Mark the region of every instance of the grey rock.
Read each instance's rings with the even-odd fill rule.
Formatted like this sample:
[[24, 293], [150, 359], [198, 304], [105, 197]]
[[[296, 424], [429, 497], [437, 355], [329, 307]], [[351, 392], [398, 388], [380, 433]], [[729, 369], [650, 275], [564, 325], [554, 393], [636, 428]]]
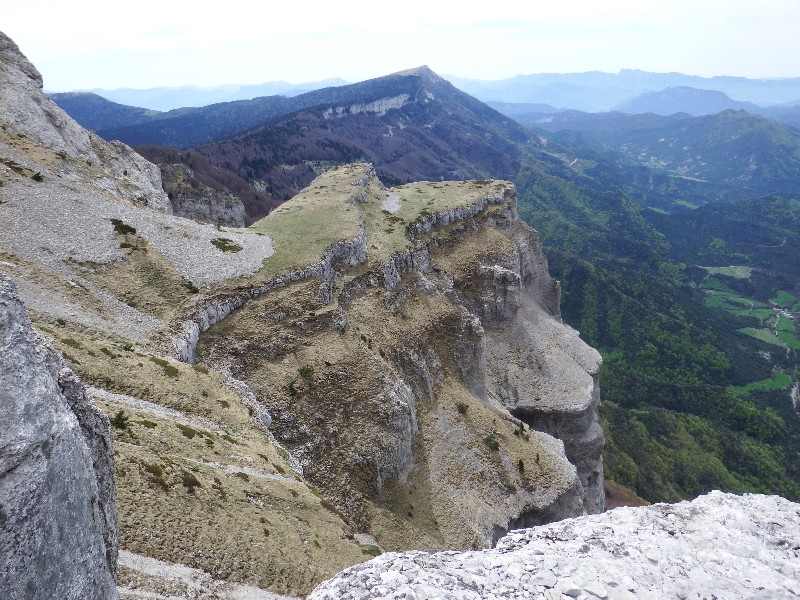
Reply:
[[115, 582], [118, 541], [115, 506], [114, 463], [110, 425], [106, 416], [91, 403], [82, 384], [45, 339], [33, 332], [30, 322], [10, 280], [0, 273], [0, 471], [0, 596], [9, 600], [26, 598], [105, 599], [117, 597]]
[[0, 111], [6, 124], [19, 135], [74, 161], [64, 163], [58, 175], [70, 179], [77, 173], [77, 165], [104, 163], [113, 167], [114, 176], [98, 177], [94, 182], [95, 187], [136, 204], [146, 203], [149, 208], [160, 212], [171, 213], [172, 209], [166, 194], [162, 189], [160, 172], [157, 167], [120, 142], [106, 142], [94, 134], [84, 129], [42, 93], [42, 77], [38, 71], [20, 51], [16, 44], [0, 31]]
[[[713, 492], [693, 501], [634, 508], [619, 508], [600, 515], [590, 515], [510, 533], [491, 551], [426, 553], [422, 552], [389, 553], [348, 569], [318, 587], [308, 596], [309, 600], [335, 599], [354, 600], [403, 597], [399, 593], [414, 593], [418, 597], [477, 598], [607, 598], [611, 599], [716, 598], [784, 599], [797, 598], [800, 579], [800, 505], [779, 497], [748, 494], [742, 496]], [[531, 592], [525, 586], [528, 574], [552, 572], [559, 578], [555, 586]], [[388, 570], [405, 573], [406, 581], [383, 576]], [[647, 558], [657, 554], [658, 564]], [[514, 565], [524, 565], [524, 569], [513, 569]]]
[[196, 179], [192, 170], [181, 164], [162, 164], [160, 166], [164, 190], [168, 193], [175, 215], [222, 226], [245, 227], [245, 209], [241, 199], [229, 193], [224, 193], [213, 189]]

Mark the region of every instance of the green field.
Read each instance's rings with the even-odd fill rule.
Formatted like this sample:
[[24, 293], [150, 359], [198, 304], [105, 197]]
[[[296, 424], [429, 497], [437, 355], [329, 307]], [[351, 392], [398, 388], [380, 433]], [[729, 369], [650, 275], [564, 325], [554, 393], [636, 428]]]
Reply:
[[[752, 317], [757, 318], [762, 320], [767, 319], [773, 317], [775, 313], [772, 309], [764, 308], [754, 308], [756, 309], [743, 310], [739, 309], [729, 311], [733, 314], [739, 316]], [[707, 307], [711, 305], [707, 303]]]
[[790, 319], [782, 315], [778, 317], [778, 321], [776, 325], [777, 337], [786, 347], [793, 349], [800, 349], [800, 341], [797, 337], [796, 325], [794, 320]]
[[792, 294], [782, 290], [781, 290], [776, 293], [776, 295], [771, 301], [777, 305], [783, 308], [789, 308], [798, 303], [799, 299]]
[[687, 201], [681, 200], [677, 200], [679, 201], [674, 201], [673, 204], [687, 208], [694, 209], [698, 209], [699, 205]]
[[752, 268], [744, 266], [729, 266], [725, 267], [701, 267], [704, 269], [711, 275], [721, 275], [739, 279], [749, 279], [752, 274]]
[[771, 378], [751, 383], [744, 386], [731, 386], [728, 390], [737, 394], [741, 394], [753, 391], [772, 391], [789, 389], [792, 381], [790, 376], [781, 372], [775, 372]]
[[784, 347], [785, 345], [775, 334], [772, 330], [768, 329], [743, 328], [738, 330], [739, 332], [773, 345]]

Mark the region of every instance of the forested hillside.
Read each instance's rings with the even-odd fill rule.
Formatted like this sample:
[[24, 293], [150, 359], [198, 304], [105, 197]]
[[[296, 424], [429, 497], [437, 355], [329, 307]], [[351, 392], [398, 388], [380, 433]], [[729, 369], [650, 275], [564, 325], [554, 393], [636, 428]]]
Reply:
[[[745, 200], [732, 204], [710, 204], [697, 210], [685, 208], [670, 215], [625, 198], [624, 186], [609, 185], [608, 171], [599, 157], [589, 170], [566, 158], [557, 176], [532, 166], [516, 180], [527, 219], [536, 226], [545, 241], [552, 274], [563, 282], [562, 312], [565, 320], [580, 330], [582, 337], [601, 351], [605, 361], [600, 375], [607, 440], [605, 456], [607, 476], [629, 486], [647, 500], [677, 500], [714, 488], [778, 493], [796, 499], [800, 493], [798, 415], [789, 394], [798, 381], [795, 320], [798, 316], [798, 201], [770, 198]], [[588, 171], [604, 176], [606, 183], [589, 178]], [[626, 168], [616, 164], [618, 174]]]

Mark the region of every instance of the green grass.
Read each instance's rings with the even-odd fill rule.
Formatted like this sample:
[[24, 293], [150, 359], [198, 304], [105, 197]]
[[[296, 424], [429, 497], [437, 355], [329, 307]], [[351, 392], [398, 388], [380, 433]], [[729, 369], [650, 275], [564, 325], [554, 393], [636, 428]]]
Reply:
[[777, 331], [789, 332], [794, 333], [795, 329], [795, 325], [794, 321], [782, 315], [778, 317], [778, 320], [776, 326]]
[[232, 240], [228, 238], [219, 237], [211, 240], [212, 244], [221, 251], [225, 253], [235, 253], [240, 251], [244, 248]]
[[792, 294], [782, 290], [777, 292], [775, 297], [771, 301], [780, 307], [787, 308], [791, 307], [797, 303], [799, 299]]
[[777, 336], [780, 341], [789, 348], [794, 349], [800, 349], [800, 341], [796, 336], [796, 326], [794, 321], [784, 316], [779, 316], [776, 326]]
[[[276, 253], [265, 261], [260, 277], [271, 277], [289, 269], [307, 266], [320, 259], [328, 247], [338, 242], [356, 237], [360, 231], [360, 221], [363, 217], [366, 227], [370, 257], [382, 261], [408, 246], [407, 228], [420, 218], [426, 215], [475, 202], [489, 194], [502, 192], [506, 184], [492, 180], [461, 182], [418, 182], [393, 188], [388, 191], [373, 184], [366, 189], [351, 185], [365, 173], [364, 165], [347, 165], [329, 170], [296, 196], [250, 227], [252, 231], [271, 236]], [[399, 208], [394, 214], [383, 207], [389, 193], [398, 195]], [[352, 197], [365, 191], [367, 196], [354, 203]]]
[[744, 328], [737, 330], [740, 332], [751, 337], [758, 339], [764, 342], [778, 346], [785, 347], [785, 345], [771, 330], [767, 329]]
[[752, 272], [752, 268], [744, 266], [729, 266], [725, 267], [701, 267], [704, 269], [711, 275], [721, 275], [738, 279], [750, 279]]
[[760, 319], [766, 319], [774, 316], [774, 311], [770, 309], [766, 308], [757, 308], [755, 309], [743, 310], [739, 309], [730, 311], [733, 314], [739, 316], [752, 317]]
[[737, 394], [741, 394], [753, 391], [773, 391], [790, 389], [791, 383], [791, 377], [785, 373], [779, 372], [775, 372], [771, 378], [750, 383], [744, 386], [731, 386], [728, 390]]
[[[273, 241], [275, 253], [263, 263], [268, 275], [276, 275], [285, 270], [309, 265], [320, 259], [328, 247], [339, 241], [356, 237], [360, 230], [358, 208], [347, 201], [360, 190], [349, 184], [360, 175], [362, 170], [350, 165], [329, 170], [324, 177], [320, 177], [299, 194], [250, 227], [254, 232], [268, 235]], [[323, 194], [318, 194], [322, 185], [326, 186]]]
[[709, 290], [713, 290], [720, 291], [735, 295], [735, 292], [724, 283], [720, 280], [714, 277], [709, 277], [703, 281], [700, 285], [700, 289]]

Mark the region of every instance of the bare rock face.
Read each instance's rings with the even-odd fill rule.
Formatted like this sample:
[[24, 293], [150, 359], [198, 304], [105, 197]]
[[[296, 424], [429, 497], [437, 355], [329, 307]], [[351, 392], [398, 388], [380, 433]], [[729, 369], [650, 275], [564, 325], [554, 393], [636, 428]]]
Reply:
[[26, 598], [105, 599], [117, 597], [115, 581], [118, 540], [115, 509], [114, 464], [110, 426], [107, 418], [86, 396], [84, 386], [48, 343], [33, 331], [12, 282], [0, 274], [0, 470], [0, 596], [9, 600]]
[[245, 227], [245, 210], [241, 200], [231, 194], [214, 190], [196, 179], [192, 170], [181, 164], [160, 164], [164, 188], [167, 192], [171, 201], [175, 215], [213, 224], [234, 227]]
[[677, 598], [741, 598], [764, 599], [793, 598], [800, 596], [800, 505], [776, 496], [749, 495], [739, 496], [714, 492], [690, 502], [618, 509], [599, 515], [581, 517], [508, 534], [492, 551], [388, 554], [348, 569], [316, 589], [308, 599], [430, 598], [439, 597], [475, 600], [485, 598], [524, 598], [548, 600], [566, 598], [623, 600]]

